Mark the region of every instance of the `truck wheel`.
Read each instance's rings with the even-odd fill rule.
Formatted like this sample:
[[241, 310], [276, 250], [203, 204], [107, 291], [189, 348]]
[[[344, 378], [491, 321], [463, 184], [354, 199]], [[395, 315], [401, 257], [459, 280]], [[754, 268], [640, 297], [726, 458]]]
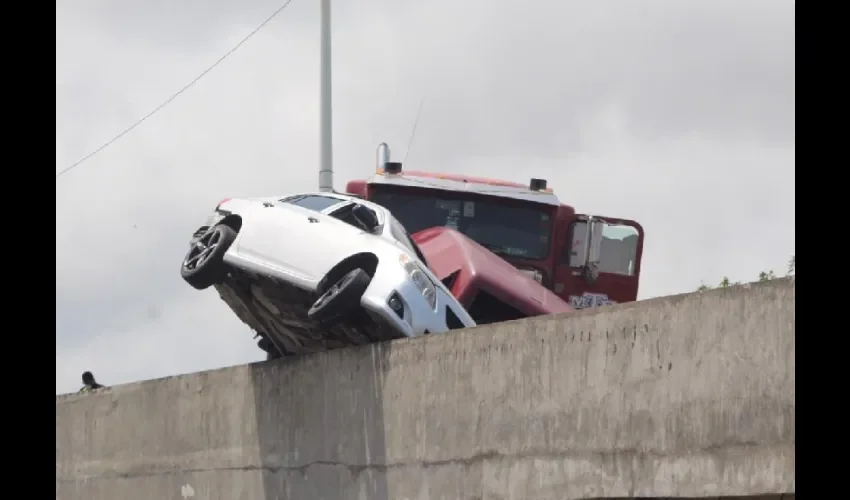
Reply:
[[211, 228], [195, 241], [186, 255], [181, 266], [181, 277], [193, 287], [199, 290], [203, 290], [222, 281], [226, 273], [226, 266], [223, 260], [224, 255], [237, 236], [236, 231], [225, 225], [216, 225]]
[[360, 299], [368, 287], [371, 279], [367, 272], [360, 268], [356, 268], [343, 275], [340, 279], [333, 283], [324, 290], [319, 290], [320, 295], [308, 312], [308, 318], [313, 321], [324, 324], [331, 324], [342, 320], [360, 307]]

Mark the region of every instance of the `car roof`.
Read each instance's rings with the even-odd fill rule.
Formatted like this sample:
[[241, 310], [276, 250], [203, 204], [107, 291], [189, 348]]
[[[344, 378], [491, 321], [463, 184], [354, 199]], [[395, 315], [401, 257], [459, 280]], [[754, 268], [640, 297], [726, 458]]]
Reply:
[[384, 207], [359, 197], [341, 193], [333, 192], [308, 192], [304, 193], [299, 193], [286, 196], [322, 196], [336, 198], [342, 202], [345, 201], [356, 202], [377, 211], [388, 212]]
[[347, 202], [355, 202], [368, 207], [374, 210], [385, 214], [391, 216], [390, 212], [382, 206], [356, 196], [335, 192], [310, 191], [308, 192], [296, 192], [283, 194], [274, 196], [256, 197], [248, 198], [248, 200], [257, 201], [274, 201], [301, 196], [321, 196], [338, 199], [340, 203]]

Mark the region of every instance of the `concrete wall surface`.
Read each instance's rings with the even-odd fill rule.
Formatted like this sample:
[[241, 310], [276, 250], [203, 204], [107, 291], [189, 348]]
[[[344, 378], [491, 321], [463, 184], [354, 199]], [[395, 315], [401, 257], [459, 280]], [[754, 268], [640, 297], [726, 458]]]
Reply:
[[795, 493], [795, 284], [791, 278], [470, 329], [456, 333], [334, 351], [294, 359], [248, 365], [115, 387], [96, 394], [56, 396], [56, 498], [63, 500], [271, 499], [484, 500], [557, 500], [615, 497], [712, 497]]

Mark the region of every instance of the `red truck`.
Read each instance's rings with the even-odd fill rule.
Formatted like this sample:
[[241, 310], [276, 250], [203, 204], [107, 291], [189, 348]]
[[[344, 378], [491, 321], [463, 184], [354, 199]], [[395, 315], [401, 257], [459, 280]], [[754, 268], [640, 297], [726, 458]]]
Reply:
[[457, 175], [403, 170], [401, 163], [391, 162], [388, 145], [382, 143], [378, 148], [377, 170], [369, 179], [348, 181], [345, 192], [386, 206], [406, 228], [421, 249], [432, 269], [467, 309], [477, 323], [484, 324], [637, 300], [644, 232], [640, 224], [632, 220], [603, 216], [578, 214], [573, 207], [561, 202], [544, 179], [532, 179], [528, 185], [498, 180]]

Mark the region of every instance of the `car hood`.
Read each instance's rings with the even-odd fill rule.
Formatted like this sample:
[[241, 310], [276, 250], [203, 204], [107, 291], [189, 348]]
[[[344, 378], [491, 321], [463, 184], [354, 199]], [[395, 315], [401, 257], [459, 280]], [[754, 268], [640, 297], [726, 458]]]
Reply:
[[456, 273], [451, 289], [461, 303], [467, 307], [479, 291], [484, 291], [513, 306], [529, 316], [575, 311], [568, 303], [500, 257], [454, 229], [443, 227], [434, 227], [412, 234], [412, 238], [420, 248], [434, 274], [442, 281]]

